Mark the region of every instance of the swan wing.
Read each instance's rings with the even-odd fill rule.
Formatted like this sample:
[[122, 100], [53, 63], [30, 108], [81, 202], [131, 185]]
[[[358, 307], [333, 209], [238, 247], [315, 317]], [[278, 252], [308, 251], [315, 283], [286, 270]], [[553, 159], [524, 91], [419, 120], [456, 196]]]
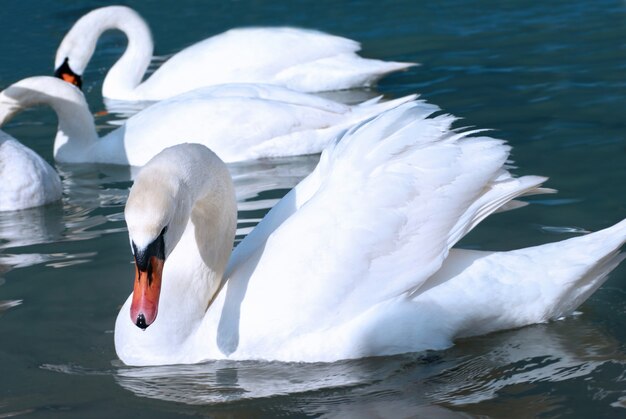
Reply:
[[283, 102], [295, 105], [305, 106], [319, 109], [335, 113], [342, 114], [349, 111], [350, 106], [315, 95], [299, 92], [282, 86], [262, 83], [228, 83], [211, 86], [207, 86], [195, 89], [185, 93], [180, 94], [166, 100], [171, 103], [178, 102], [184, 102], [193, 99], [199, 99], [209, 97], [238, 97], [262, 99]]
[[344, 119], [344, 115], [319, 109], [292, 105], [282, 102], [239, 97], [220, 97], [191, 99], [183, 102], [160, 102], [131, 117], [117, 135], [123, 135], [125, 151], [129, 159], [129, 164], [141, 166], [160, 151], [167, 147], [183, 142], [201, 143], [210, 148], [225, 162], [248, 160], [273, 155], [259, 155], [254, 149], [277, 137], [290, 136], [295, 140], [285, 143], [283, 148], [274, 151], [279, 155], [311, 154], [319, 151], [332, 139], [319, 134], [316, 130], [335, 126]]
[[[455, 118], [448, 115], [430, 116], [438, 109], [419, 100], [399, 107], [353, 129], [324, 154], [317, 170], [279, 204], [274, 214], [268, 214], [268, 222], [264, 219], [257, 228], [266, 234], [251, 235], [240, 244], [242, 254], [251, 248], [246, 259], [230, 268], [231, 279], [247, 278], [247, 299], [268, 302], [261, 317], [286, 333], [304, 331], [335, 324], [342, 319], [347, 319], [383, 300], [417, 290], [441, 265], [452, 245], [476, 223], [505, 202], [538, 186], [545, 178], [531, 177], [521, 186], [515, 182], [507, 188], [494, 186], [508, 184], [503, 167], [508, 157], [509, 147], [502, 141], [486, 137], [474, 137], [449, 129]], [[281, 304], [270, 304], [278, 298]]]
[[[414, 95], [385, 102], [371, 100], [355, 106], [345, 106], [307, 94], [288, 91], [284, 89], [250, 86], [246, 89], [234, 87], [222, 94], [212, 95], [212, 88], [205, 92], [191, 92], [175, 98], [156, 103], [128, 119], [125, 126], [110, 134], [110, 137], [123, 137], [124, 147], [122, 159], [128, 159], [128, 165], [142, 166], [162, 149], [183, 142], [191, 142], [203, 144], [210, 148], [225, 162], [230, 162], [272, 157], [279, 157], [319, 153], [338, 135], [348, 127], [412, 99]], [[99, 145], [103, 150], [109, 147], [113, 138], [104, 138]], [[281, 98], [286, 100], [272, 100], [272, 97]]]
[[[281, 84], [301, 91], [319, 91], [353, 87], [362, 83], [362, 73], [367, 74], [369, 79], [374, 80], [389, 72], [409, 67], [413, 64], [363, 59], [355, 54], [360, 48], [359, 42], [317, 31], [286, 27], [255, 27], [233, 29], [206, 39], [182, 50], [167, 61], [139, 86], [137, 91], [143, 96], [152, 97], [157, 92], [161, 99], [202, 86], [236, 82], [271, 83]], [[313, 68], [299, 67], [309, 63], [315, 63]], [[334, 64], [334, 57], [338, 57], [338, 62]], [[314, 77], [309, 73], [315, 69]]]
[[418, 294], [412, 298], [400, 296], [380, 303], [347, 322], [339, 324], [324, 335], [324, 345], [320, 345], [319, 332], [305, 335], [286, 350], [286, 356], [296, 359], [308, 356], [315, 359], [333, 360], [375, 355], [383, 355], [446, 348], [456, 339], [558, 319], [571, 313], [606, 281], [607, 276], [626, 256], [618, 251], [626, 240], [626, 220], [606, 229], [563, 241], [505, 252], [496, 252], [456, 249], [451, 249], [440, 270], [423, 284]]

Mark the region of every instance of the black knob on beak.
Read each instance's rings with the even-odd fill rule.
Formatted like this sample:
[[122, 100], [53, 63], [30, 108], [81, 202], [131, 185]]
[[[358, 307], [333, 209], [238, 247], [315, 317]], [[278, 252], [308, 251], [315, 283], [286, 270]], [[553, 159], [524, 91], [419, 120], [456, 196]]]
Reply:
[[148, 326], [146, 323], [145, 317], [143, 313], [142, 313], [138, 315], [136, 322], [136, 326], [142, 329], [143, 330], [145, 330]]

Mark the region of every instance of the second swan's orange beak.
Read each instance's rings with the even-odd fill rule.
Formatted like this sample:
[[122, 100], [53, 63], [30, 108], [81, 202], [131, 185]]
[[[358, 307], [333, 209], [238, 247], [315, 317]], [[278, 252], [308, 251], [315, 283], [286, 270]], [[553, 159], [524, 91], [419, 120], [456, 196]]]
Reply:
[[76, 86], [79, 86], [80, 88], [79, 78], [75, 75], [67, 73], [61, 73], [60, 76], [61, 79]]
[[75, 73], [69, 66], [68, 58], [66, 58], [61, 66], [56, 69], [54, 73], [54, 76], [76, 86], [80, 89], [82, 89], [82, 79], [80, 75]]
[[136, 272], [130, 313], [131, 319], [135, 325], [144, 330], [155, 321], [158, 313], [158, 307], [161, 287], [162, 275], [164, 260], [155, 256], [150, 256], [146, 270], [141, 270], [136, 262]]

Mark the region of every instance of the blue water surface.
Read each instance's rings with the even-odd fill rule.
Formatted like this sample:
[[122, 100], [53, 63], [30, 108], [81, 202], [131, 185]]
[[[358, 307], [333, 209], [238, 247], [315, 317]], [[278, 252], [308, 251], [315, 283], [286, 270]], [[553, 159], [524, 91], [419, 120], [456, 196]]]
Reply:
[[[626, 417], [626, 267], [621, 266], [579, 310], [579, 314], [559, 321], [459, 341], [449, 350], [324, 364], [297, 364], [219, 361], [200, 365], [130, 368], [117, 361], [113, 345], [113, 328], [118, 309], [131, 291], [133, 269], [122, 210], [132, 181], [130, 169], [103, 165], [55, 165], [63, 178], [64, 201], [41, 208], [0, 214], [0, 417], [220, 417], [237, 418], [260, 417]], [[365, 98], [379, 93], [391, 98], [416, 93], [462, 119], [458, 124], [492, 129], [492, 135], [510, 142], [517, 173], [550, 176], [547, 186], [560, 190], [558, 194], [529, 199], [529, 207], [490, 217], [460, 243], [463, 247], [504, 250], [556, 241], [606, 227], [626, 217], [626, 2], [615, 0], [556, 0], [548, 2], [479, 0], [405, 1], [191, 1], [126, 1], [150, 23], [156, 46], [155, 55], [163, 58], [198, 40], [235, 26], [288, 25], [319, 29], [363, 42], [363, 55], [382, 59], [420, 62], [421, 66], [383, 79], [375, 91], [350, 92]], [[0, 14], [0, 89], [26, 76], [52, 75], [55, 51], [64, 34], [82, 14], [110, 2], [92, 0], [68, 1], [4, 0]], [[316, 156], [232, 165], [236, 183], [246, 193], [240, 196], [239, 238], [243, 237], [273, 204], [315, 166]], [[4, 129], [52, 163], [52, 146], [57, 120], [51, 109], [39, 108], [21, 113]], [[105, 73], [125, 48], [124, 35], [110, 31], [100, 41], [85, 75], [84, 91], [94, 114], [104, 109], [100, 90]], [[113, 128], [114, 115], [97, 115], [96, 120], [101, 134]]]

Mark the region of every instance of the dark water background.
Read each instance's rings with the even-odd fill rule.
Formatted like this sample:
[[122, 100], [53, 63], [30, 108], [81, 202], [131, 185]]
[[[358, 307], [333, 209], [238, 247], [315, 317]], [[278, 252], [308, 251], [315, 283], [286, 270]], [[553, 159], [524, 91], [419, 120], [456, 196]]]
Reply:
[[[193, 366], [129, 368], [116, 361], [112, 334], [116, 313], [131, 289], [132, 267], [122, 210], [131, 184], [129, 169], [108, 166], [56, 165], [64, 180], [64, 202], [42, 208], [0, 215], [0, 418], [13, 417], [285, 417], [626, 417], [626, 266], [618, 268], [600, 290], [580, 308], [581, 314], [560, 321], [459, 341], [451, 350], [328, 364], [303, 364], [214, 362]], [[377, 90], [391, 98], [415, 92], [463, 119], [460, 124], [494, 129], [493, 135], [510, 141], [518, 173], [550, 176], [549, 186], [561, 191], [523, 209], [491, 217], [461, 242], [464, 247], [504, 250], [564, 239], [578, 232], [603, 228], [626, 217], [626, 137], [624, 111], [626, 103], [626, 2], [613, 0], [499, 1], [462, 0], [381, 2], [377, 1], [150, 1], [124, 1], [140, 12], [152, 27], [157, 56], [168, 55], [191, 43], [234, 26], [257, 25], [291, 25], [318, 29], [360, 40], [366, 57], [420, 62], [423, 66], [383, 79]], [[55, 50], [64, 34], [79, 16], [107, 1], [4, 1], [0, 13], [0, 88], [27, 76], [52, 74]], [[315, 156], [232, 166], [241, 195], [240, 238], [261, 218], [266, 209], [314, 166]], [[52, 110], [42, 108], [22, 113], [5, 129], [51, 162], [56, 119]], [[85, 90], [92, 112], [103, 110], [100, 92], [103, 76], [125, 47], [124, 36], [112, 32], [103, 37], [85, 75]], [[102, 133], [111, 128], [108, 116], [96, 118]]]

